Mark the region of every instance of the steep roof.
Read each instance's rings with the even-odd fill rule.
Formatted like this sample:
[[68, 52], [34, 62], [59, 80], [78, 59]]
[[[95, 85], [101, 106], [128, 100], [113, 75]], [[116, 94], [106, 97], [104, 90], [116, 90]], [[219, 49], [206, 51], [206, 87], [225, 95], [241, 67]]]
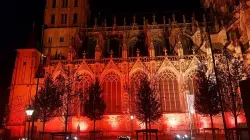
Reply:
[[31, 31], [30, 36], [28, 41], [26, 45], [27, 50], [28, 49], [33, 48], [37, 48], [37, 41], [35, 29], [35, 23], [33, 23], [32, 33]]

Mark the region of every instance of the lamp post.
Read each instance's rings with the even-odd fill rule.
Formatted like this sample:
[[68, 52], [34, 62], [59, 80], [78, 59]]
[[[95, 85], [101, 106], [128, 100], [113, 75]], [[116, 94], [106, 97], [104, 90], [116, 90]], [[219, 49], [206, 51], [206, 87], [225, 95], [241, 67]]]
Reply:
[[133, 124], [134, 116], [131, 112], [130, 115], [130, 122], [131, 130], [131, 134], [130, 134], [132, 138], [133, 134]]
[[26, 110], [26, 114], [28, 117], [28, 140], [30, 140], [30, 133], [29, 135], [30, 131], [30, 123], [31, 119], [30, 121], [32, 115], [33, 115], [34, 110], [31, 106], [30, 104]]

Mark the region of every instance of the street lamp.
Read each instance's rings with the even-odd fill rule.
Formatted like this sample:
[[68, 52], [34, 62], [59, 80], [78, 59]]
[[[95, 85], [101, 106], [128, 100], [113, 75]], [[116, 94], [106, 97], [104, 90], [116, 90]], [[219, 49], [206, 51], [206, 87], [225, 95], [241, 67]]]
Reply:
[[130, 119], [133, 120], [134, 118], [133, 114], [132, 116], [131, 114]]
[[31, 106], [30, 104], [26, 110], [26, 114], [28, 117], [28, 140], [30, 139], [30, 133], [29, 135], [30, 131], [30, 119], [34, 111], [34, 110]]

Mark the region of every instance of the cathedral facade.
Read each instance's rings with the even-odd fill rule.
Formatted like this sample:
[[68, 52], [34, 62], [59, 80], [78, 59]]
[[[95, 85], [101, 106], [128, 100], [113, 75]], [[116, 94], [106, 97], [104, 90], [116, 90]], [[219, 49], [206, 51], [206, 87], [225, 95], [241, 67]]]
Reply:
[[[153, 123], [151, 127], [159, 129], [162, 133], [169, 133], [175, 131], [188, 131], [190, 128], [190, 120], [192, 120], [193, 128], [198, 130], [202, 128], [210, 127], [210, 122], [208, 118], [200, 116], [191, 109], [193, 96], [197, 90], [194, 76], [199, 64], [206, 64], [212, 72], [213, 67], [212, 50], [216, 62], [221, 56], [224, 48], [234, 56], [242, 60], [247, 68], [250, 63], [250, 51], [249, 47], [250, 35], [250, 6], [249, 2], [243, 2], [235, 5], [233, 10], [234, 12], [230, 21], [226, 22], [220, 17], [215, 17], [212, 23], [208, 21], [204, 14], [200, 21], [193, 15], [189, 20], [183, 14], [182, 21], [177, 21], [174, 13], [171, 18], [162, 17], [162, 23], [158, 23], [155, 14], [151, 18], [147, 18], [132, 16], [128, 24], [126, 18], [123, 19], [123, 25], [118, 25], [116, 20], [121, 17], [114, 17], [112, 26], [107, 26], [106, 19], [103, 20], [101, 25], [98, 25], [99, 21], [95, 18], [93, 27], [86, 26], [90, 12], [87, 0], [47, 0], [44, 20], [46, 27], [43, 32], [43, 49], [40, 51], [30, 48], [17, 50], [17, 55], [15, 65], [13, 72], [9, 105], [10, 111], [7, 127], [11, 129], [11, 133], [13, 137], [23, 136], [27, 130], [26, 117], [25, 110], [41, 85], [48, 72], [55, 78], [60, 75], [65, 75], [68, 70], [73, 81], [77, 74], [81, 74], [84, 78], [79, 82], [75, 82], [74, 86], [74, 90], [85, 88], [98, 77], [101, 83], [107, 108], [103, 120], [97, 122], [97, 130], [103, 130], [105, 135], [129, 135], [131, 131], [143, 128], [145, 126], [134, 117], [133, 94], [128, 89], [137, 82], [140, 78], [145, 76], [156, 81], [159, 91], [159, 98], [162, 105], [163, 116], [157, 123]], [[80, 114], [80, 109], [76, 108], [69, 121], [68, 130], [75, 133], [79, 127], [81, 132], [86, 132], [93, 129], [92, 122]], [[64, 130], [64, 125], [58, 117], [46, 124], [46, 131], [51, 132], [58, 132]], [[219, 128], [223, 128], [223, 122], [220, 116], [215, 119], [215, 126]], [[41, 123], [39, 120], [34, 123], [37, 131], [42, 131]], [[227, 116], [228, 127], [232, 127], [233, 123], [229, 116]], [[142, 18], [143, 23], [138, 23], [138, 18]], [[238, 120], [244, 123], [244, 118]]]

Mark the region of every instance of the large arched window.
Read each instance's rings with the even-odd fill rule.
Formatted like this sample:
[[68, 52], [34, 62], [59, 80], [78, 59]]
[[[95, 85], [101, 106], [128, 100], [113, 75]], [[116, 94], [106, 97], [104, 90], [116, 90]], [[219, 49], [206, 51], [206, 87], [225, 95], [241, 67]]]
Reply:
[[165, 112], [179, 112], [181, 111], [180, 100], [179, 94], [178, 81], [176, 77], [173, 73], [168, 70], [165, 70], [160, 74], [158, 78], [159, 78], [158, 83], [158, 87], [161, 99], [162, 105], [162, 111]]
[[82, 113], [84, 112], [82, 106], [81, 108], [81, 103], [84, 103], [81, 100], [81, 95], [82, 95], [86, 94], [84, 93], [85, 91], [93, 82], [93, 80], [89, 74], [83, 73], [84, 74], [80, 74], [81, 81], [76, 81], [75, 86], [75, 90], [76, 92], [80, 92], [82, 93], [84, 94], [82, 94], [79, 96], [77, 96], [72, 100], [77, 107], [74, 108], [73, 112], [76, 114]]
[[[94, 37], [90, 36], [85, 36], [83, 40], [81, 51], [82, 54], [85, 50], [86, 56], [84, 57], [89, 58], [95, 58], [95, 49], [97, 41]], [[81, 56], [83, 55], [81, 54], [80, 54]]]
[[157, 40], [153, 40], [154, 47], [155, 51], [155, 56], [164, 56], [164, 51], [163, 53], [164, 48], [164, 44], [161, 42]]
[[83, 91], [90, 86], [91, 83], [93, 83], [93, 81], [90, 75], [85, 73], [81, 74], [80, 73], [80, 77], [81, 81], [77, 81], [75, 84], [75, 89], [78, 90], [83, 90]]
[[103, 80], [103, 85], [104, 99], [106, 103], [107, 107], [106, 108], [106, 113], [109, 114], [121, 113], [121, 85], [120, 78], [116, 73], [112, 72], [111, 72], [106, 75], [105, 76]]
[[140, 56], [148, 56], [148, 46], [146, 45], [145, 34], [141, 34], [137, 36], [132, 38], [129, 44], [128, 45], [128, 56], [131, 57], [136, 57], [137, 55], [137, 50], [138, 48], [140, 52]]
[[192, 95], [197, 93], [198, 91], [197, 82], [195, 78], [196, 74], [196, 72], [190, 72], [192, 73], [188, 76], [186, 82], [185, 80], [186, 84], [185, 82], [186, 86], [186, 87], [190, 94], [192, 94]]
[[130, 84], [130, 91], [129, 89], [130, 94], [129, 92], [130, 98], [130, 108], [131, 110], [129, 111], [134, 112], [136, 108], [135, 104], [137, 92], [137, 88], [138, 89], [140, 85], [140, 81], [146, 77], [148, 77], [145, 73], [141, 71], [136, 71], [138, 72], [133, 73], [130, 79], [131, 79]]

